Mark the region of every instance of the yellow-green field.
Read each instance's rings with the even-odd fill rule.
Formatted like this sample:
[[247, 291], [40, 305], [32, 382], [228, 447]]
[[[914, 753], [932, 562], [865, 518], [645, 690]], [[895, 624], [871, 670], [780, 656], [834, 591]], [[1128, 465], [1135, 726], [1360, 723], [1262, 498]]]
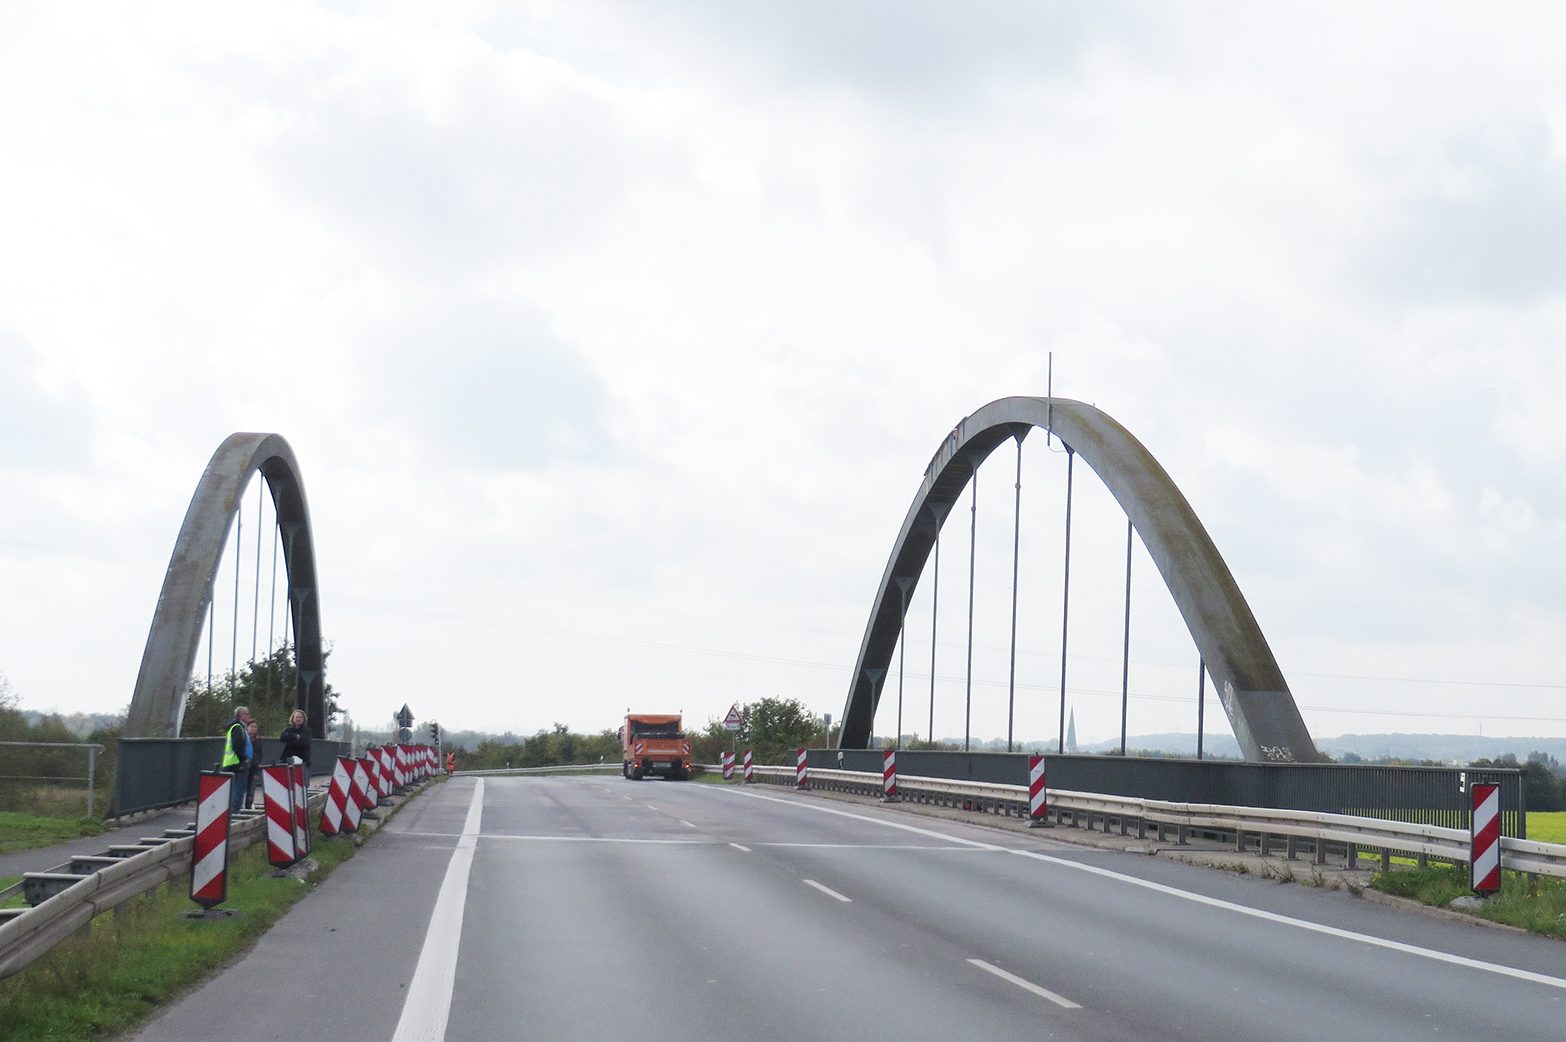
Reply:
[[1531, 812], [1527, 813], [1527, 837], [1531, 840], [1553, 843], [1566, 843], [1566, 811], [1546, 812]]

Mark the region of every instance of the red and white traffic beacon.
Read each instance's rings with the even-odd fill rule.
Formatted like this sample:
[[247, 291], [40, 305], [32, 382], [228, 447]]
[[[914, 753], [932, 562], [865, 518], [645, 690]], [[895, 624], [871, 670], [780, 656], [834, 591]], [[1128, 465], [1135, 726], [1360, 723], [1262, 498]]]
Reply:
[[227, 861], [230, 827], [230, 787], [234, 782], [234, 774], [218, 771], [202, 771], [199, 778], [196, 829], [192, 854], [191, 899], [206, 911], [226, 900]]
[[1487, 897], [1501, 889], [1500, 838], [1500, 785], [1493, 783], [1470, 783], [1472, 813], [1471, 820], [1471, 888], [1477, 894]]

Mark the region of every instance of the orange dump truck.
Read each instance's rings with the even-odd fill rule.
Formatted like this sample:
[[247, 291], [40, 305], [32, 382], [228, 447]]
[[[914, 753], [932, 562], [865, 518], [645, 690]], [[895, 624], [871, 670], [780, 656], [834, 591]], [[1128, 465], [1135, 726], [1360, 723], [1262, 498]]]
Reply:
[[639, 780], [647, 774], [662, 774], [677, 781], [689, 778], [691, 746], [682, 726], [680, 714], [627, 714], [624, 725], [621, 729], [623, 774], [628, 779]]

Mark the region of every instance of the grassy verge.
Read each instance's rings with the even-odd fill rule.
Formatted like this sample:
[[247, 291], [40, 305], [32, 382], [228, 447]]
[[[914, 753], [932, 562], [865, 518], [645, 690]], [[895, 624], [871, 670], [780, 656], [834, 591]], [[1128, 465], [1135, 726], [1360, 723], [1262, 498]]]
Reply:
[[[19, 893], [10, 898], [0, 899], [0, 908], [19, 907], [25, 904], [25, 897]], [[20, 881], [21, 876], [6, 876], [0, 875], [0, 892]]]
[[82, 817], [74, 818], [61, 818], [14, 812], [0, 812], [0, 853], [7, 853], [45, 846], [103, 832], [105, 827], [101, 820]]
[[[1502, 890], [1485, 901], [1483, 907], [1474, 912], [1477, 916], [1560, 939], [1566, 939], [1566, 880], [1543, 877], [1531, 882], [1524, 873], [1504, 871], [1502, 882]], [[1467, 865], [1398, 870], [1374, 875], [1370, 885], [1383, 892], [1413, 899], [1432, 906], [1445, 907], [1455, 898], [1471, 893]]]
[[100, 915], [92, 924], [90, 935], [65, 942], [23, 972], [0, 983], [0, 1042], [84, 1042], [131, 1028], [151, 1016], [163, 1004], [245, 951], [284, 913], [356, 849], [350, 842], [319, 842], [311, 857], [321, 866], [305, 881], [288, 878], [269, 878], [265, 843], [254, 845], [231, 861], [228, 896], [222, 907], [240, 913], [225, 920], [193, 921], [180, 914], [195, 907], [188, 898], [188, 876], [130, 902], [119, 913]]

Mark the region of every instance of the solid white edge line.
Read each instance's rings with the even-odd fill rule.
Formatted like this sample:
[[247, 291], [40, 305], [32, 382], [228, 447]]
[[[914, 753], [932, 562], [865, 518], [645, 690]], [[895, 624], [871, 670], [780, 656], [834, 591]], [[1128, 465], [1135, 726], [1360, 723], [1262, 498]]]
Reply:
[[1275, 923], [1463, 967], [1566, 990], [1566, 979], [1456, 955], [1296, 918], [1210, 897], [1095, 866], [1023, 849], [1004, 847], [944, 834], [915, 826], [795, 800], [783, 799], [735, 789], [707, 787], [702, 791], [714, 791], [737, 797], [763, 800], [813, 812], [831, 814], [890, 828], [898, 829], [982, 849], [997, 850], [1118, 881], [1200, 904]]
[[808, 879], [803, 879], [804, 883], [837, 900], [844, 903], [852, 903], [852, 899], [814, 880]]
[[484, 780], [477, 778], [461, 835], [453, 852], [437, 896], [415, 970], [406, 990], [402, 1011], [391, 1042], [443, 1042], [450, 1012], [470, 872], [481, 828]]
[[980, 959], [970, 957], [967, 962], [1014, 985], [1066, 1009], [1082, 1009], [1081, 1005], [1045, 988]]

